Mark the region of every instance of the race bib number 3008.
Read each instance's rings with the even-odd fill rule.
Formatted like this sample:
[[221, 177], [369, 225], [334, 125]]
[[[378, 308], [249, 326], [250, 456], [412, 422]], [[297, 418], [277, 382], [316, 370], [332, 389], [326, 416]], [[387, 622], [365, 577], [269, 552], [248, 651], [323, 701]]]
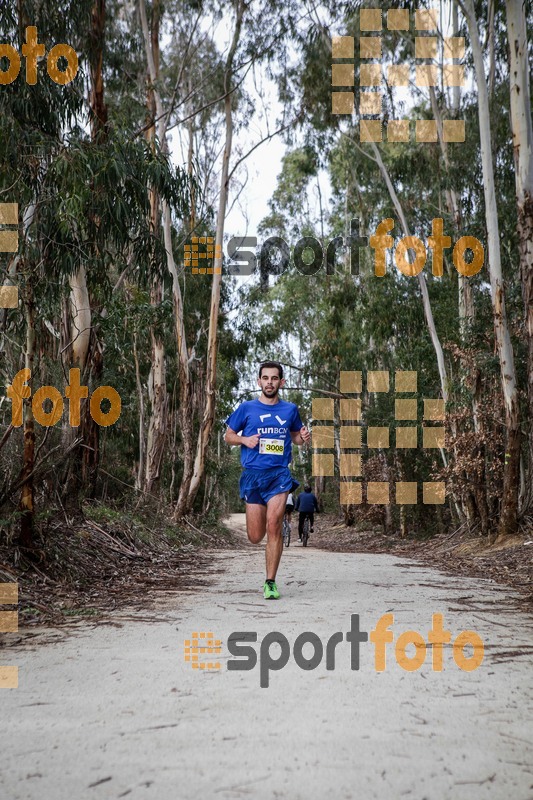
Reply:
[[259, 453], [262, 454], [277, 455], [282, 456], [284, 452], [284, 440], [274, 439], [261, 438], [259, 442]]

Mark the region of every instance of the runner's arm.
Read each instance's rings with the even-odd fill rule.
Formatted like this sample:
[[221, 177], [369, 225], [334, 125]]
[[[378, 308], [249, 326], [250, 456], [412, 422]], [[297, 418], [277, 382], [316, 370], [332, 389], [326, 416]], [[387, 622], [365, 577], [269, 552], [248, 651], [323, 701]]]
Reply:
[[258, 443], [260, 438], [259, 433], [249, 437], [243, 436], [238, 435], [235, 431], [228, 427], [225, 434], [224, 438], [225, 442], [231, 445], [243, 445], [253, 449]]
[[291, 438], [293, 443], [297, 445], [301, 445], [308, 444], [311, 439], [311, 435], [304, 425], [299, 431], [291, 431]]

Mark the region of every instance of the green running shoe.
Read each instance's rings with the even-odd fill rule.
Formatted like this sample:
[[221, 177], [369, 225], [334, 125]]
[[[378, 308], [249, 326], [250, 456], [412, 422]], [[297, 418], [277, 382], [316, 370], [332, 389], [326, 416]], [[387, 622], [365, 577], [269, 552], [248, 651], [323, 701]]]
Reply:
[[274, 580], [266, 580], [264, 584], [264, 599], [279, 599], [280, 595]]

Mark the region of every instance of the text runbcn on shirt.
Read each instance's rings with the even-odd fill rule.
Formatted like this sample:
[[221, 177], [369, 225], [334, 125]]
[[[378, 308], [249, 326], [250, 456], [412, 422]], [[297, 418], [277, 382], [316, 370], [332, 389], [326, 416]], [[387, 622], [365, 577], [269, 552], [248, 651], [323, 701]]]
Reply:
[[291, 432], [299, 431], [303, 426], [297, 406], [293, 403], [282, 400], [273, 405], [262, 403], [258, 398], [243, 403], [225, 420], [228, 427], [244, 436], [251, 436], [257, 434], [261, 437], [257, 446], [253, 450], [241, 444], [241, 463], [244, 468], [261, 469], [267, 469], [271, 467], [287, 467], [292, 458], [292, 447]]

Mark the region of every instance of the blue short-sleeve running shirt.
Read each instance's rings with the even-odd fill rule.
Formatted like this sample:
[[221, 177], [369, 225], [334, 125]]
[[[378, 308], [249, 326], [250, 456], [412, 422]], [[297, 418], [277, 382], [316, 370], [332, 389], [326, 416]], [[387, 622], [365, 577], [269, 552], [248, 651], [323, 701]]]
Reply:
[[232, 430], [245, 436], [260, 434], [260, 439], [258, 445], [252, 449], [241, 444], [241, 463], [244, 468], [261, 469], [267, 469], [271, 467], [287, 467], [292, 458], [292, 448], [291, 431], [298, 431], [303, 427], [298, 408], [295, 404], [281, 400], [274, 405], [262, 403], [258, 398], [250, 401], [245, 401], [226, 419], [226, 423]]

